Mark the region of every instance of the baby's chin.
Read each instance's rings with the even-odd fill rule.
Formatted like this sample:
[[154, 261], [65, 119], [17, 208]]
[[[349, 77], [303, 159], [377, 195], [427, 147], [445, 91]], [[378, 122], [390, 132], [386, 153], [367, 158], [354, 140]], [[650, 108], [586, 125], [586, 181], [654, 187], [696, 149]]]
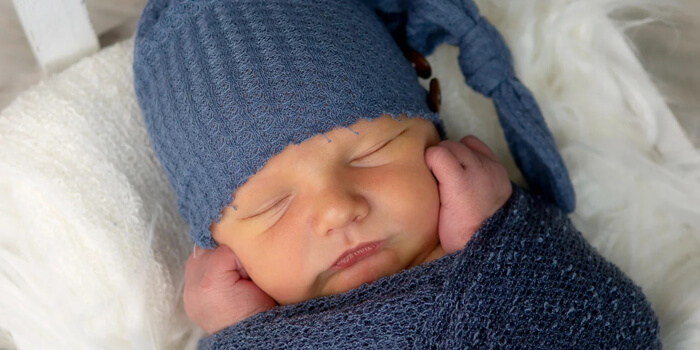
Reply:
[[438, 259], [446, 255], [446, 253], [442, 247], [440, 243], [438, 243], [436, 247], [420, 262], [414, 266], [430, 262], [431, 261]]

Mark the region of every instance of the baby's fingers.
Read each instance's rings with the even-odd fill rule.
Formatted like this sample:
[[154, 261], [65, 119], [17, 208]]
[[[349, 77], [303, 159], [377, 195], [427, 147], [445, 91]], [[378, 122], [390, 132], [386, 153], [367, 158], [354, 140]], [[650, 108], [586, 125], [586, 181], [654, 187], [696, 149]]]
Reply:
[[440, 143], [440, 147], [441, 146], [449, 150], [455, 156], [457, 160], [464, 169], [468, 171], [473, 170], [469, 168], [479, 167], [480, 168], [484, 166], [483, 162], [479, 154], [478, 154], [464, 144], [450, 140], [445, 140]]
[[239, 273], [242, 278], [249, 278], [245, 272], [239, 259], [231, 249], [225, 246], [219, 246], [214, 250], [209, 262], [209, 272], [214, 275], [223, 274], [235, 271]]
[[472, 135], [469, 135], [462, 138], [460, 142], [471, 149], [480, 154], [489, 158], [494, 161], [499, 162], [496, 156], [490, 148], [478, 138]]
[[459, 175], [465, 171], [455, 155], [446, 148], [441, 146], [434, 146], [425, 150], [425, 160], [428, 167], [435, 176], [439, 183], [443, 183]]
[[193, 254], [190, 254], [186, 263], [185, 272], [185, 280], [190, 284], [198, 283], [202, 278], [206, 272], [210, 260], [212, 255], [213, 255], [213, 251], [200, 248], [200, 247], [195, 246]]

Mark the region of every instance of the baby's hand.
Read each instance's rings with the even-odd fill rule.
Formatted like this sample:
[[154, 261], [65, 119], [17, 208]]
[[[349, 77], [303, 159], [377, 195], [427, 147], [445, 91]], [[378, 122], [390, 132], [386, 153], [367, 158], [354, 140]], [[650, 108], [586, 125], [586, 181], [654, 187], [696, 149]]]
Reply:
[[275, 301], [250, 280], [235, 254], [228, 247], [220, 246], [213, 250], [207, 250], [196, 247], [194, 253], [190, 255], [186, 264], [184, 297], [185, 311], [192, 321], [208, 333], [211, 334], [245, 319], [253, 315], [270, 309], [277, 305]]
[[439, 145], [428, 148], [425, 153], [426, 163], [435, 176], [439, 184], [440, 208], [438, 230], [441, 244], [446, 253], [452, 253], [462, 249], [486, 219], [493, 215], [498, 209], [502, 207], [511, 195], [512, 189], [506, 170], [499, 162], [491, 150], [475, 136], [466, 136], [459, 143], [450, 140], [442, 141]]

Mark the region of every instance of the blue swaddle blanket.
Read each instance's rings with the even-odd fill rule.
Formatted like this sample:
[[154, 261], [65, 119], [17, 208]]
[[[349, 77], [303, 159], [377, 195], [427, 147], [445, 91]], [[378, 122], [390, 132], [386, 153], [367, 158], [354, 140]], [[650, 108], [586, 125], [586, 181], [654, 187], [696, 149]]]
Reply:
[[462, 251], [379, 280], [342, 294], [310, 300], [300, 304], [278, 307], [245, 320], [201, 340], [199, 349], [347, 349], [370, 348], [393, 349], [431, 348], [436, 349], [526, 348], [541, 349], [661, 349], [657, 319], [641, 290], [615, 266], [607, 261], [586, 241], [560, 209], [514, 185], [512, 196], [503, 208], [486, 221]]

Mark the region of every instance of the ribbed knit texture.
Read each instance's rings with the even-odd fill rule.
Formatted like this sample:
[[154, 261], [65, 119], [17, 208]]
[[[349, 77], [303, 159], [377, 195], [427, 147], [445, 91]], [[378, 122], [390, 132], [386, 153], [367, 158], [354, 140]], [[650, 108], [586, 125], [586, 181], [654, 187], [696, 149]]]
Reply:
[[208, 229], [213, 219], [219, 219], [221, 210], [232, 202], [233, 192], [261, 168], [273, 156], [290, 144], [299, 143], [315, 135], [354, 124], [360, 118], [372, 119], [385, 114], [431, 119], [440, 129], [438, 116], [427, 108], [427, 92], [419, 85], [416, 73], [373, 11], [356, 0], [275, 1], [153, 0], [144, 9], [137, 32], [134, 57], [135, 89], [154, 148], [176, 194], [180, 213], [190, 223], [192, 239], [200, 246], [210, 249], [216, 245]]
[[573, 211], [575, 199], [567, 171], [532, 93], [515, 78], [509, 51], [500, 35], [479, 13], [472, 0], [232, 0], [151, 0], [144, 9], [137, 32], [134, 56], [135, 89], [155, 151], [176, 194], [180, 213], [190, 225], [192, 239], [201, 247], [212, 248], [216, 245], [208, 229], [212, 221], [220, 218], [222, 209], [231, 203], [233, 192], [284, 148], [335, 128], [351, 126], [361, 118], [373, 119], [383, 114], [431, 119], [443, 134], [439, 117], [427, 108], [426, 93], [418, 83], [417, 76], [390, 34], [405, 28], [408, 45], [428, 55], [440, 43], [447, 42], [461, 47], [459, 62], [468, 84], [480, 93], [493, 98], [509, 147], [529, 184], [567, 212]]
[[656, 317], [641, 290], [615, 266], [604, 259], [585, 240], [560, 209], [514, 185], [513, 196], [493, 217], [487, 220], [462, 251], [362, 286], [342, 294], [315, 299], [299, 304], [275, 308], [233, 325], [200, 341], [200, 349], [485, 349], [660, 349], [659, 328]]

